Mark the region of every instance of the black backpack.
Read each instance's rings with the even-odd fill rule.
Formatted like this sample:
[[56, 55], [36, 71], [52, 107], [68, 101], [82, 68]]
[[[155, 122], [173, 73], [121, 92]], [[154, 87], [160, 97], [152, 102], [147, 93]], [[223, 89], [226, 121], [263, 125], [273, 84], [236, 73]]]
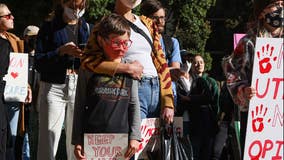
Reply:
[[171, 36], [170, 36], [166, 34], [162, 34], [163, 41], [165, 49], [166, 54], [165, 52], [166, 58], [167, 60], [171, 58], [172, 58], [173, 54], [172, 56], [173, 48], [173, 42]]

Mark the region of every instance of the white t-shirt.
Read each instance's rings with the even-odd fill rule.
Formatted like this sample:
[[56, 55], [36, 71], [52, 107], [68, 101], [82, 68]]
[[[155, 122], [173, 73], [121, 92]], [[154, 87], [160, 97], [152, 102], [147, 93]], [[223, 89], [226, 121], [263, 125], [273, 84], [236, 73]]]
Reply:
[[[130, 62], [136, 60], [140, 62], [143, 66], [144, 68], [143, 72], [143, 76], [157, 76], [157, 71], [153, 63], [151, 56], [152, 49], [150, 44], [149, 43], [141, 34], [136, 32], [131, 29], [131, 33], [130, 40], [133, 42], [131, 46], [128, 50], [125, 56], [125, 59]], [[136, 20], [135, 20], [134, 24], [144, 31], [149, 37], [152, 41], [152, 38], [149, 31], [146, 27], [141, 21], [139, 17], [135, 15]]]

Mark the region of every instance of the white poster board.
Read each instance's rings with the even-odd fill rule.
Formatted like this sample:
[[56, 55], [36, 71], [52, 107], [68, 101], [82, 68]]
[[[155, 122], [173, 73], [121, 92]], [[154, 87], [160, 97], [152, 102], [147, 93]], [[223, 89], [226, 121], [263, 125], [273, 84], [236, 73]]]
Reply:
[[85, 155], [87, 160], [125, 160], [124, 155], [128, 147], [128, 134], [114, 134], [107, 133], [103, 134], [84, 134], [84, 149]]
[[[135, 160], [140, 159], [146, 160], [149, 159], [147, 155], [147, 152], [155, 152], [160, 149], [161, 144], [160, 141], [160, 119], [158, 118], [146, 118], [148, 119], [143, 119], [141, 123], [141, 128], [140, 128], [142, 140], [141, 139], [140, 145], [138, 151], [135, 155]], [[178, 136], [182, 136], [183, 130], [183, 118], [181, 117], [174, 117], [174, 125], [176, 128], [176, 129]]]
[[284, 141], [283, 140], [283, 97], [284, 99], [283, 90], [283, 86], [283, 38], [257, 38], [255, 49], [252, 82], [252, 86], [257, 90], [256, 96], [251, 99], [249, 107], [249, 113], [247, 127], [246, 141], [245, 143], [244, 160], [283, 160]]
[[20, 102], [25, 102], [25, 99], [27, 95], [28, 79], [28, 54], [26, 53], [15, 53], [11, 52], [10, 55], [10, 61], [9, 65], [8, 72], [3, 79], [7, 82], [5, 87], [4, 94], [5, 101]]

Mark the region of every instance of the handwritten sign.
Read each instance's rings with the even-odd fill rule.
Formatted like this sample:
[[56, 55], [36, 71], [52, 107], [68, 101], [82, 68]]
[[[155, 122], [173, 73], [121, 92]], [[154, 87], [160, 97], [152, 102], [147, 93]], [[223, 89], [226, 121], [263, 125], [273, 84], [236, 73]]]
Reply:
[[284, 141], [283, 140], [283, 101], [284, 97], [283, 92], [283, 81], [284, 83], [283, 74], [283, 38], [257, 38], [256, 42], [252, 82], [252, 86], [256, 89], [256, 96], [250, 101], [246, 140], [244, 158], [246, 160], [283, 160]]
[[125, 160], [124, 155], [128, 147], [128, 134], [114, 134], [107, 133], [103, 134], [84, 134], [84, 149], [85, 155], [88, 160]]
[[6, 82], [6, 84], [4, 94], [5, 101], [22, 102], [24, 102], [27, 95], [28, 77], [28, 54], [24, 53], [15, 53], [11, 52], [10, 55], [10, 61], [8, 70], [8, 74], [3, 78]]
[[245, 34], [237, 33], [235, 34], [234, 35], [234, 49], [235, 49], [240, 39], [245, 36]]
[[[149, 159], [147, 153], [150, 152], [158, 152], [160, 149], [161, 144], [160, 141], [160, 119], [158, 118], [146, 118], [148, 119], [143, 119], [141, 123], [141, 128], [140, 126], [142, 141], [141, 139], [140, 145], [138, 151], [135, 155], [135, 160], [140, 159], [145, 159], [145, 160]], [[183, 130], [183, 118], [181, 117], [174, 117], [174, 125], [176, 128], [177, 134], [181, 136], [182, 136]]]

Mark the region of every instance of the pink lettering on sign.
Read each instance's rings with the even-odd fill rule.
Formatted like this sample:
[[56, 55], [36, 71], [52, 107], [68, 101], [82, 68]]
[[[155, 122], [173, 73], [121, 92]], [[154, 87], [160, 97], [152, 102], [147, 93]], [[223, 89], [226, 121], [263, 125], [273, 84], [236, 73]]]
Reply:
[[115, 157], [122, 156], [122, 148], [119, 146], [112, 146], [114, 147], [106, 146], [92, 146], [92, 148], [94, 152], [94, 156], [97, 157]]
[[249, 151], [248, 153], [251, 160], [256, 160], [265, 159], [266, 157], [267, 152], [272, 152], [270, 151], [276, 150], [276, 154], [275, 152], [273, 156], [272, 155], [272, 160], [282, 160], [283, 156], [283, 155], [280, 154], [281, 150], [282, 152], [283, 150], [284, 141], [282, 140], [276, 140], [275, 142], [271, 141], [273, 140], [267, 139], [263, 142], [260, 140], [256, 140], [252, 142], [249, 146]]
[[115, 138], [114, 135], [89, 135], [87, 136], [88, 140], [88, 145], [98, 145], [107, 144], [111, 144], [112, 140]]
[[18, 68], [22, 68], [24, 63], [24, 60], [20, 58], [11, 57], [10, 61], [10, 65], [9, 63], [10, 67]]
[[283, 109], [283, 105], [281, 109], [280, 108], [278, 105], [278, 103], [275, 107], [274, 115], [273, 118], [272, 123], [272, 127], [276, 127], [278, 123], [279, 125], [279, 126], [283, 128], [283, 123], [284, 119], [283, 116], [284, 118]]

